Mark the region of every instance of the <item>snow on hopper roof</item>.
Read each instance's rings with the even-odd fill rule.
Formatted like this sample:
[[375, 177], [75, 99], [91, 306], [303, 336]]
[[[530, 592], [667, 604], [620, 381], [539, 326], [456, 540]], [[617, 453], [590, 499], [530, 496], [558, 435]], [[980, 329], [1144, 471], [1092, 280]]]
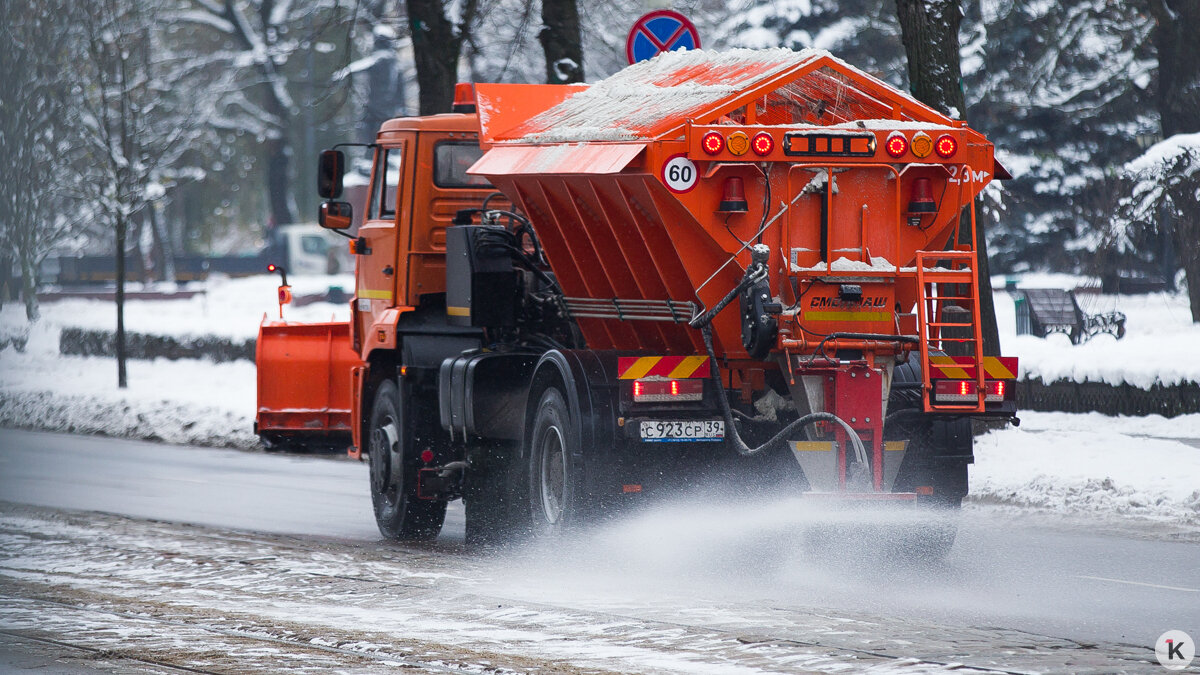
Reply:
[[[740, 100], [763, 96], [783, 85], [779, 93], [800, 103], [820, 104], [819, 121], [807, 122], [823, 125], [862, 119], [900, 119], [951, 126], [957, 124], [909, 96], [835, 58], [824, 50], [738, 49], [728, 51], [692, 50], [664, 53], [651, 60], [637, 63], [547, 108], [531, 111], [527, 120], [508, 129], [483, 128], [486, 141], [509, 141], [521, 143], [614, 142], [675, 136], [689, 119], [704, 123], [737, 106]], [[777, 123], [763, 119], [758, 123]]]

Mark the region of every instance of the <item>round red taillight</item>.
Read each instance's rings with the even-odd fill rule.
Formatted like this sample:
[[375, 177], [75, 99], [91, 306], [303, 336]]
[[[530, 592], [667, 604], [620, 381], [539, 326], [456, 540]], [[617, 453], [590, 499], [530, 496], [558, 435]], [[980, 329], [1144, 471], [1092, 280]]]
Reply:
[[935, 143], [935, 152], [942, 158], [947, 159], [953, 156], [957, 150], [957, 142], [954, 137], [947, 135], [941, 135]]
[[711, 131], [703, 135], [701, 144], [703, 151], [710, 155], [715, 155], [721, 152], [725, 145], [725, 139], [719, 132]]
[[760, 156], [765, 156], [771, 153], [774, 147], [774, 141], [772, 136], [765, 132], [760, 132], [753, 137], [751, 146], [754, 153]]
[[889, 136], [885, 142], [885, 148], [888, 154], [894, 158], [898, 158], [902, 156], [908, 151], [909, 143], [906, 137], [899, 133], [894, 133]]

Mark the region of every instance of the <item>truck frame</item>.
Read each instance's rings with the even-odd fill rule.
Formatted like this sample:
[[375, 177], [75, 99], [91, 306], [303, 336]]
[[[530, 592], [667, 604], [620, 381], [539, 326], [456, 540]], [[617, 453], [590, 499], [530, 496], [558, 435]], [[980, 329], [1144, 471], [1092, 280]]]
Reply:
[[[973, 418], [1014, 419], [1016, 360], [983, 354], [975, 246], [959, 229], [975, 219], [974, 199], [992, 177], [1005, 175], [985, 137], [821, 50], [666, 53], [590, 86], [480, 84], [461, 88], [455, 113], [388, 120], [377, 134], [363, 223], [348, 244], [358, 259], [350, 325], [264, 322], [260, 332], [258, 433], [276, 440], [350, 432], [351, 457], [367, 457], [376, 522], [386, 537], [423, 540], [439, 533], [448, 500], [464, 498], [469, 542], [561, 531], [688, 481], [723, 473], [736, 491], [797, 495], [823, 503], [877, 503], [953, 512], [967, 493]], [[941, 523], [907, 535], [910, 542], [932, 555], [944, 554], [953, 543], [954, 526]], [[338, 198], [345, 156], [336, 150], [321, 154], [321, 195]], [[350, 227], [351, 204], [329, 200], [320, 207], [321, 224], [334, 230]]]

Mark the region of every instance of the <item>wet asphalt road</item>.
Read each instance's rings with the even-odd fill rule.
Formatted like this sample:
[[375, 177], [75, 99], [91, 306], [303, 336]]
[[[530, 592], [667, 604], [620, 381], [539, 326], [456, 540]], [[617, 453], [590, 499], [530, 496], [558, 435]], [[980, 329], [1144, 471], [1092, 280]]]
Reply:
[[[615, 524], [565, 555], [603, 555], [617, 559], [605, 574], [632, 574], [686, 591], [689, 583], [730, 603], [833, 612], [865, 612], [894, 619], [1025, 631], [1083, 642], [1098, 641], [1148, 646], [1166, 629], [1180, 629], [1200, 637], [1200, 535], [1149, 524], [1094, 520], [1043, 513], [1034, 514], [976, 505], [965, 509], [956, 546], [946, 562], [934, 565], [893, 564], [848, 556], [815, 564], [790, 550], [786, 532], [794, 523], [775, 509], [752, 510], [731, 520], [699, 508], [635, 515], [628, 524]], [[287, 456], [171, 446], [115, 439], [0, 430], [0, 501], [63, 509], [104, 512], [138, 518], [356, 542], [380, 541], [370, 513], [366, 466], [340, 458]], [[452, 547], [462, 541], [462, 505], [452, 504], [442, 540]]]

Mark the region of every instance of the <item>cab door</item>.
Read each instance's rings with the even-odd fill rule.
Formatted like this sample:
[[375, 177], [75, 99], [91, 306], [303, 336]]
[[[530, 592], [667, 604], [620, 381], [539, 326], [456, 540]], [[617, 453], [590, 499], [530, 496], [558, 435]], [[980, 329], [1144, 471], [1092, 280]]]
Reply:
[[[400, 261], [407, 278], [407, 303], [414, 305], [420, 302], [420, 296], [445, 293], [446, 260], [446, 228], [450, 227], [458, 210], [480, 207], [485, 197], [496, 191], [484, 177], [467, 174], [467, 170], [483, 155], [476, 134], [459, 132], [422, 133], [415, 155], [424, 172], [422, 180], [414, 184], [411, 227], [406, 242], [407, 259]], [[500, 197], [489, 201], [490, 208], [510, 208], [507, 199]]]
[[398, 270], [398, 247], [405, 220], [409, 215], [409, 205], [411, 198], [408, 179], [411, 172], [411, 150], [415, 145], [413, 138], [396, 135], [380, 143], [376, 149], [364, 220], [358, 234], [365, 244], [365, 250], [361, 251], [356, 268], [356, 289], [355, 313], [359, 336], [367, 336], [373, 324], [377, 323], [382, 312], [403, 302], [402, 274]]

